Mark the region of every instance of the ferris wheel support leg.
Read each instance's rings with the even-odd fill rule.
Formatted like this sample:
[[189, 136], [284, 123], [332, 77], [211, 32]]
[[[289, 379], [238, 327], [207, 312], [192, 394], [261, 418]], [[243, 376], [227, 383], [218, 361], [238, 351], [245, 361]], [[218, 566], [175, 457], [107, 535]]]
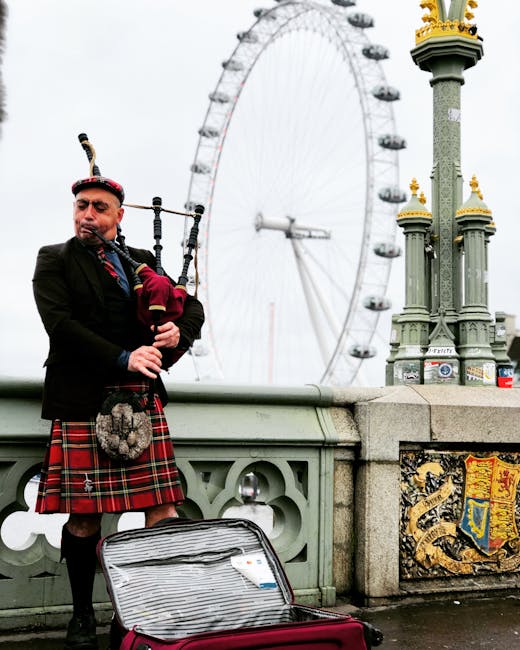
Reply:
[[342, 333], [342, 328], [335, 315], [333, 310], [330, 305], [324, 297], [323, 292], [317, 284], [313, 273], [307, 261], [305, 252], [299, 241], [295, 241], [294, 244], [296, 246], [298, 253], [297, 261], [301, 264], [301, 267], [305, 273], [308, 281], [312, 287], [312, 295], [319, 304], [324, 315], [327, 324], [332, 334], [337, 341]]
[[[304, 294], [312, 324], [324, 364], [327, 365], [330, 358], [330, 354], [323, 333], [317, 308], [317, 303], [322, 301], [318, 298], [320, 294], [314, 284], [312, 277], [304, 259], [303, 252], [299, 243], [296, 239], [291, 238], [291, 242]], [[339, 337], [340, 331], [334, 331], [334, 324], [325, 308], [325, 320], [332, 330], [335, 337]], [[320, 304], [323, 310], [324, 303]]]

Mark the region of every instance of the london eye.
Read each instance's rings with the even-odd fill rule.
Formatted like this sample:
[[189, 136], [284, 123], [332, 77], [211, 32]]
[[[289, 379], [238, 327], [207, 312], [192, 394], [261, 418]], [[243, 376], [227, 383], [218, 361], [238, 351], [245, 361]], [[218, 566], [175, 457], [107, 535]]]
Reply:
[[393, 106], [401, 94], [386, 81], [382, 63], [389, 55], [387, 48], [368, 40], [373, 18], [357, 9], [353, 0], [309, 1], [284, 0], [269, 8], [255, 10], [253, 25], [237, 34], [237, 45], [222, 63], [222, 72], [211, 94], [191, 167], [187, 207], [200, 202], [207, 207], [199, 248], [200, 297], [206, 308], [205, 337], [192, 351], [201, 379], [274, 384], [319, 382], [345, 386], [354, 383], [364, 360], [377, 354], [373, 341], [380, 313], [392, 306], [386, 296], [391, 260], [401, 252], [395, 242], [397, 204], [407, 199], [398, 186], [398, 151], [407, 145], [396, 129]]

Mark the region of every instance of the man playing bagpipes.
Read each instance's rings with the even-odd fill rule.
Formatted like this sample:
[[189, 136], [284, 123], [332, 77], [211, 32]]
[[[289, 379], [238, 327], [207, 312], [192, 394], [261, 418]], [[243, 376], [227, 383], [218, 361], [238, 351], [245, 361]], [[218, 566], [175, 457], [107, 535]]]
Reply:
[[[92, 595], [102, 514], [144, 510], [146, 527], [167, 517], [176, 516], [176, 506], [184, 500], [171, 440], [163, 410], [167, 397], [159, 373], [192, 344], [199, 335], [204, 319], [202, 304], [194, 297], [186, 294], [182, 315], [175, 320], [144, 328], [136, 313], [136, 300], [131, 284], [132, 270], [126, 261], [103, 247], [94, 231], [113, 242], [123, 215], [124, 190], [120, 184], [107, 178], [93, 175], [72, 185], [74, 197], [73, 219], [75, 236], [63, 243], [40, 248], [33, 280], [35, 300], [50, 342], [43, 393], [42, 417], [52, 420], [50, 440], [42, 468], [36, 509], [39, 514], [65, 512], [70, 514], [62, 533], [61, 555], [66, 561], [73, 602], [73, 616], [68, 626], [65, 649], [98, 649]], [[131, 258], [154, 269], [155, 260], [153, 254], [143, 249], [127, 248]]]

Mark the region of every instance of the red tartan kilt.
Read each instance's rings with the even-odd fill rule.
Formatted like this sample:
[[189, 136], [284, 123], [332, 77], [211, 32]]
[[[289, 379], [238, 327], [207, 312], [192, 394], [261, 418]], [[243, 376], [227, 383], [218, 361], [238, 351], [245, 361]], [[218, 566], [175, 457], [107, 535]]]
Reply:
[[[67, 421], [55, 420], [52, 425], [51, 436], [42, 468], [36, 508], [38, 513], [55, 513], [60, 512], [88, 514], [92, 513], [138, 511], [157, 505], [182, 503], [184, 497], [175, 460], [173, 447], [163, 409], [159, 397], [155, 395], [154, 408], [150, 413], [153, 432], [151, 445], [135, 461], [119, 461], [112, 459], [102, 451], [97, 442], [95, 431], [95, 418], [85, 421]], [[147, 382], [132, 383], [110, 388], [123, 388], [142, 393], [147, 392]]]

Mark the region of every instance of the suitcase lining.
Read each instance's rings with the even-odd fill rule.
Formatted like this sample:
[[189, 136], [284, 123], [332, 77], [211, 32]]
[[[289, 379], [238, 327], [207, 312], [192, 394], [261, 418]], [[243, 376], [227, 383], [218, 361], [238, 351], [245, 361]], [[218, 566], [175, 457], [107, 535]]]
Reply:
[[[116, 613], [122, 626], [127, 629], [135, 629], [149, 636], [164, 640], [175, 640], [200, 633], [215, 632], [248, 627], [265, 626], [334, 618], [335, 614], [320, 612], [291, 604], [292, 594], [276, 564], [267, 555], [258, 535], [242, 523], [234, 526], [230, 520], [224, 529], [199, 527], [188, 531], [182, 525], [161, 529], [121, 533], [104, 545], [103, 556]], [[231, 566], [230, 558], [234, 555], [260, 553], [266, 557], [277, 582], [277, 588], [260, 589]]]

